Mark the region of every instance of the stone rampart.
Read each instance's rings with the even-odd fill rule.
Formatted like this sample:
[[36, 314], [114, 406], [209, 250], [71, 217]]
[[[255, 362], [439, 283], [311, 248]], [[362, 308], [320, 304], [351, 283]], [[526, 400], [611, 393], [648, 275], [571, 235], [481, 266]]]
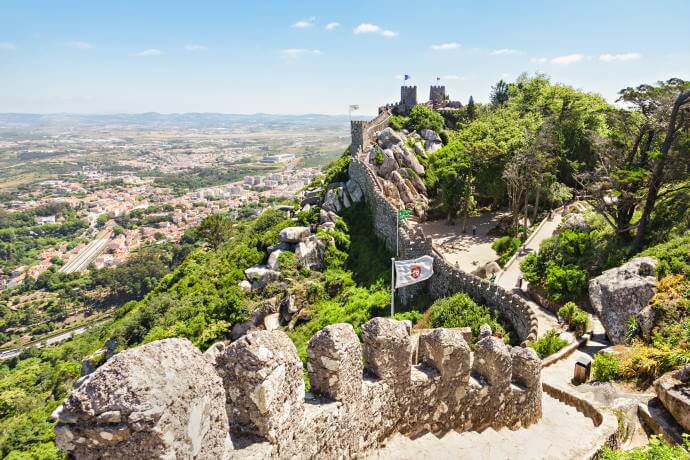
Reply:
[[[395, 432], [413, 436], [427, 432], [440, 433], [453, 429], [460, 431], [525, 427], [541, 419], [541, 361], [532, 349], [506, 346], [500, 339], [488, 336], [478, 341], [473, 354], [459, 330], [441, 329], [428, 330], [413, 342], [409, 322], [376, 317], [362, 326], [362, 344], [350, 324], [332, 324], [314, 335], [308, 345], [308, 371], [312, 392], [305, 393], [302, 364], [292, 343], [282, 331], [255, 331], [232, 343], [216, 343], [205, 354], [189, 351], [189, 342], [177, 339], [156, 342], [123, 352], [127, 359], [116, 357], [95, 371], [68, 399], [56, 429], [57, 443], [75, 458], [349, 458], [378, 447]], [[152, 376], [161, 376], [148, 386], [127, 384]], [[164, 343], [165, 359], [159, 359], [160, 343]]]

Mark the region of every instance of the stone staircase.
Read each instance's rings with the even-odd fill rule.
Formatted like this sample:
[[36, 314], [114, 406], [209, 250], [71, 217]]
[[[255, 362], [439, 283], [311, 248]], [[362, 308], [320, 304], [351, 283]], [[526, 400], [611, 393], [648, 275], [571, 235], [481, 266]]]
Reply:
[[545, 459], [562, 460], [587, 458], [597, 443], [594, 422], [569, 405], [564, 404], [544, 393], [543, 398], [543, 419], [530, 427], [514, 431], [504, 428], [497, 431], [491, 428], [480, 433], [476, 432], [459, 433], [453, 430], [439, 437], [430, 432], [413, 440], [401, 435], [396, 435], [389, 439], [385, 447], [374, 452], [368, 458], [372, 460], [430, 458], [434, 460], [456, 459], [471, 460], [522, 460]]

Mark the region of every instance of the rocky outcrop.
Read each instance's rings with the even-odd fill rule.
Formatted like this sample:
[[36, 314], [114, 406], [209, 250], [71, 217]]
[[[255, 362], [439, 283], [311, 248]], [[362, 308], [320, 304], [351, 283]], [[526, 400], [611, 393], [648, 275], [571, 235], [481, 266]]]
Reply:
[[308, 237], [311, 233], [309, 227], [299, 226], [293, 227], [288, 227], [281, 230], [279, 234], [279, 241], [285, 243], [298, 243], [304, 238]]
[[677, 422], [685, 431], [690, 432], [690, 365], [687, 365], [679, 370], [671, 372], [665, 374], [654, 382], [654, 387], [658, 397], [664, 406]]
[[245, 276], [251, 285], [252, 290], [262, 290], [270, 281], [274, 281], [280, 278], [280, 273], [265, 266], [260, 265], [256, 265], [244, 270]]
[[619, 267], [608, 270], [589, 282], [589, 296], [591, 304], [598, 314], [609, 338], [613, 344], [625, 343], [627, 339], [628, 323], [630, 318], [635, 316], [646, 307], [656, 291], [657, 279], [655, 275], [656, 267], [656, 262], [648, 256], [634, 259]]
[[303, 267], [311, 269], [322, 269], [324, 261], [324, 253], [327, 247], [328, 243], [314, 235], [313, 234], [299, 243], [295, 251], [295, 255], [300, 265]]
[[403, 145], [396, 145], [391, 148], [393, 153], [398, 164], [402, 167], [406, 167], [410, 168], [417, 174], [421, 175], [425, 174], [425, 169], [417, 159], [415, 155], [411, 152]]
[[228, 423], [225, 407], [225, 394], [220, 377], [197, 349], [187, 339], [165, 339], [119, 353], [88, 377], [52, 415], [58, 422], [55, 428], [57, 446], [76, 459], [110, 458], [117, 459], [160, 458], [223, 458], [228, 434]]

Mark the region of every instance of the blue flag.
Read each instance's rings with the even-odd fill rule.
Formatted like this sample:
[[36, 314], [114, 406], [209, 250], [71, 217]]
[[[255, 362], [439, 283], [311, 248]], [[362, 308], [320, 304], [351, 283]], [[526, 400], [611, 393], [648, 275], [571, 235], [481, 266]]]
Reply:
[[404, 74], [404, 81], [406, 81], [410, 79], [410, 76], [408, 74]]

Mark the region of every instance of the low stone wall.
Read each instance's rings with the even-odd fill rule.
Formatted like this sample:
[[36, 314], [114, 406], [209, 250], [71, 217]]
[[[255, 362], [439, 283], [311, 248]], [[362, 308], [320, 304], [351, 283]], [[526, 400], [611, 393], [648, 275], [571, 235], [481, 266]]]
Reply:
[[447, 263], [440, 254], [434, 252], [434, 275], [429, 281], [429, 290], [433, 299], [447, 297], [459, 292], [465, 292], [477, 302], [484, 304], [498, 312], [501, 316], [511, 323], [521, 342], [536, 340], [538, 331], [538, 321], [530, 306], [520, 297], [489, 281], [463, 271]]
[[[156, 342], [123, 352], [94, 372], [68, 399], [57, 418], [56, 443], [76, 458], [349, 458], [378, 447], [394, 432], [412, 436], [426, 432], [441, 433], [453, 429], [460, 431], [525, 427], [541, 419], [541, 363], [533, 349], [506, 346], [500, 339], [487, 335], [477, 342], [473, 354], [460, 331], [436, 329], [420, 334], [416, 351], [408, 322], [376, 317], [362, 326], [362, 344], [350, 324], [333, 324], [315, 334], [308, 344], [308, 369], [312, 393], [305, 394], [302, 365], [295, 348], [285, 333], [278, 331], [255, 331], [230, 344], [215, 344], [203, 355], [190, 349], [189, 341], [174, 339]], [[153, 375], [162, 377], [146, 387], [136, 383]], [[157, 359], [162, 351], [166, 359]]]

